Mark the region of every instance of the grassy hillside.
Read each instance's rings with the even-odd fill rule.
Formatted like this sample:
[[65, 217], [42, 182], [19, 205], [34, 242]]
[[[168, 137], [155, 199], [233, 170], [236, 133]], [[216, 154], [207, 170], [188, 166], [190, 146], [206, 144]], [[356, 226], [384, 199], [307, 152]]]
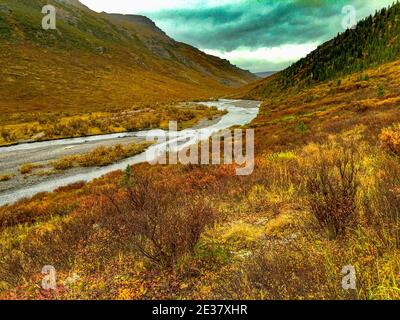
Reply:
[[[255, 79], [253, 75], [231, 65], [228, 61], [207, 55], [192, 47], [175, 41], [170, 38], [146, 17], [99, 14], [91, 11], [77, 1], [5, 0], [0, 4], [0, 76], [3, 80], [0, 85], [0, 126], [26, 123], [28, 128], [36, 124], [35, 120], [56, 118], [54, 124], [59, 123], [61, 118], [96, 112], [106, 112], [111, 113], [138, 107], [155, 106], [185, 100], [210, 98], [229, 93], [234, 88]], [[57, 30], [42, 30], [41, 21], [44, 16], [41, 12], [42, 6], [49, 3], [57, 7]], [[17, 130], [16, 134], [20, 139], [28, 139], [36, 134], [21, 134], [24, 128], [5, 128], [9, 131]]]
[[243, 88], [240, 94], [245, 97], [263, 100], [268, 97], [279, 95], [281, 91], [298, 90], [322, 82], [341, 78], [346, 75], [380, 65], [400, 58], [400, 2], [381, 10], [359, 22], [354, 29], [349, 29], [335, 38], [323, 44], [314, 51], [285, 70], [269, 78]]

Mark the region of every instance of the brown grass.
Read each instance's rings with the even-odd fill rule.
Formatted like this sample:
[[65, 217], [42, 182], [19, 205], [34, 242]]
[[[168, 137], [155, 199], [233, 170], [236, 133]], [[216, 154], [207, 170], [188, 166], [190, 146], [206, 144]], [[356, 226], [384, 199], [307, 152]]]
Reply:
[[3, 182], [8, 181], [12, 179], [14, 175], [12, 174], [0, 174], [0, 182]]
[[140, 153], [144, 151], [149, 145], [149, 143], [141, 143], [139, 144], [133, 143], [126, 146], [118, 144], [118, 145], [109, 147], [101, 146], [86, 154], [80, 155], [68, 156], [49, 163], [56, 170], [66, 170], [75, 167], [84, 167], [105, 166], [116, 162], [123, 159], [131, 157]]
[[397, 124], [390, 128], [385, 128], [382, 132], [380, 136], [380, 139], [382, 147], [392, 153], [398, 156], [400, 156], [400, 124]]
[[42, 168], [44, 166], [41, 164], [37, 164], [27, 163], [29, 164], [24, 164], [19, 167], [19, 172], [24, 175], [31, 174], [34, 170], [38, 168]]
[[211, 108], [200, 105], [190, 103], [182, 104], [170, 104], [166, 103], [162, 104], [140, 104], [123, 109], [109, 110], [104, 110], [100, 112], [88, 112], [84, 110], [77, 110], [70, 112], [50, 112], [45, 114], [41, 112], [25, 113], [17, 114], [13, 115], [14, 122], [2, 124], [0, 118], [0, 145], [5, 145], [14, 143], [20, 141], [33, 141], [93, 135], [122, 132], [134, 131], [155, 128], [168, 128], [169, 121], [178, 121], [178, 129], [183, 129], [194, 125], [201, 120], [206, 119], [212, 119], [219, 116], [223, 116], [224, 112], [212, 107]]

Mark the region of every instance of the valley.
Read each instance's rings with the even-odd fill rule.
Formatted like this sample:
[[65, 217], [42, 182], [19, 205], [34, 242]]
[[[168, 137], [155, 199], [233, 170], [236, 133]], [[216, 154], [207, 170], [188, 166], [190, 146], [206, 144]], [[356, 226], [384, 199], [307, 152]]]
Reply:
[[[178, 132], [177, 138], [169, 141], [167, 145], [163, 146], [149, 144], [139, 149], [138, 154], [118, 161], [114, 164], [110, 163], [100, 167], [95, 164], [87, 167], [78, 167], [69, 164], [63, 169], [60, 162], [69, 158], [90, 152], [99, 148], [114, 147], [118, 145], [125, 146], [133, 143], [139, 146], [148, 143], [159, 130], [155, 129], [133, 132], [86, 137], [21, 144], [13, 146], [0, 148], [0, 173], [11, 178], [0, 182], [0, 205], [10, 204], [25, 197], [31, 197], [40, 192], [49, 192], [67, 185], [84, 181], [90, 181], [113, 171], [124, 170], [127, 166], [150, 161], [144, 152], [145, 148], [167, 148], [177, 140], [177, 151], [194, 139], [189, 135], [185, 134], [185, 130]], [[217, 109], [224, 115], [212, 120], [204, 120], [189, 129], [201, 130], [205, 138], [221, 130], [236, 126], [245, 125], [252, 121], [257, 115], [259, 103], [258, 101], [223, 100], [214, 102], [202, 102], [198, 105], [208, 105]], [[22, 174], [20, 169], [28, 165], [33, 169], [29, 172]], [[60, 163], [59, 168], [51, 163]], [[195, 139], [192, 144], [199, 143]]]
[[[139, 130], [162, 126], [164, 121], [172, 117], [181, 122], [195, 120], [197, 114], [179, 107], [180, 102], [215, 99], [229, 94], [238, 87], [257, 78], [249, 72], [242, 70], [219, 58], [207, 55], [195, 48], [171, 39], [148, 18], [135, 15], [114, 15], [94, 12], [75, 1], [5, 0], [0, 15], [0, 76], [2, 80], [0, 90], [0, 146], [26, 140], [49, 139]], [[42, 9], [45, 3], [57, 6], [59, 12], [57, 30], [45, 30], [41, 29]], [[120, 114], [131, 113], [132, 117], [121, 122]], [[79, 23], [74, 17], [80, 16]]]
[[[5, 0], [0, 15], [0, 74], [4, 80], [0, 84], [0, 297], [9, 300], [323, 300], [400, 300], [400, 2], [381, 9], [359, 21], [354, 28], [345, 30], [284, 70], [261, 79], [219, 58], [208, 55], [191, 46], [175, 41], [144, 16], [96, 13], [75, 0], [48, 1], [61, 8], [59, 32], [48, 34], [37, 28], [42, 0]], [[238, 176], [235, 163], [212, 165], [188, 164], [149, 164], [145, 149], [153, 156], [170, 151], [172, 141], [180, 151], [189, 146], [200, 147], [202, 141], [189, 132], [191, 128], [204, 131], [206, 140], [223, 129], [254, 129], [254, 170], [250, 175]], [[43, 266], [50, 265], [57, 271], [56, 289], [48, 290], [41, 286]], [[167, 129], [169, 120], [178, 120], [179, 130], [171, 141], [157, 143], [153, 138]], [[313, 10], [328, 21], [329, 15], [318, 2], [306, 3], [307, 14]], [[354, 287], [343, 286], [344, 270], [354, 270]], [[61, 170], [48, 175], [40, 173], [58, 162]], [[299, 1], [296, 5], [296, 18], [305, 4]], [[228, 138], [217, 142], [219, 147], [231, 144]]]

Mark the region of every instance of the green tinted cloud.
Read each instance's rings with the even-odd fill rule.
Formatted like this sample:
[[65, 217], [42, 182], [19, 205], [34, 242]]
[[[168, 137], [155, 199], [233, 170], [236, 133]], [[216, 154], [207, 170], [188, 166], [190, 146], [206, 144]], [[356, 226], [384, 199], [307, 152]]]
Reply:
[[241, 47], [247, 47], [252, 49], [281, 46], [287, 44], [301, 44], [313, 42], [321, 43], [333, 37], [339, 32], [344, 31], [341, 23], [343, 18], [342, 9], [344, 5], [353, 5], [356, 9], [358, 20], [371, 13], [376, 9], [390, 4], [392, 0], [291, 0], [284, 1], [270, 0], [244, 0], [239, 2], [212, 7], [205, 5], [194, 8], [185, 8], [155, 12], [150, 15], [166, 32], [178, 40], [192, 44], [202, 49], [211, 49], [225, 51], [232, 51]]

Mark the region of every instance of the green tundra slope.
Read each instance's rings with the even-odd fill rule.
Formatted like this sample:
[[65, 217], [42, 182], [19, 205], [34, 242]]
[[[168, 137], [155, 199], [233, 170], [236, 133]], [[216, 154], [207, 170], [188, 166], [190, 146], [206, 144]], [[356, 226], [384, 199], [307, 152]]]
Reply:
[[338, 79], [344, 76], [378, 66], [384, 63], [397, 60], [400, 56], [400, 2], [388, 8], [384, 8], [375, 14], [368, 17], [359, 22], [353, 29], [348, 30], [322, 45], [305, 57], [286, 69], [270, 77], [244, 87], [238, 95], [248, 98], [263, 100], [268, 97], [275, 96], [283, 91], [306, 88], [321, 82]]

